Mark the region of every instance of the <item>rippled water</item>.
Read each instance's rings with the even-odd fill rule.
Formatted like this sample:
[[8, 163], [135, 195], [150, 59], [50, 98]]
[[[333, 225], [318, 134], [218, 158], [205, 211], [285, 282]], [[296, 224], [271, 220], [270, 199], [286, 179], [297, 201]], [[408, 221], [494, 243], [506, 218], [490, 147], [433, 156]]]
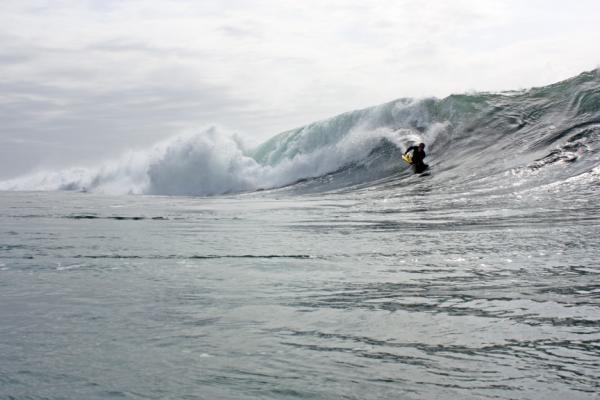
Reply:
[[435, 178], [423, 177], [408, 185], [392, 179], [368, 187], [316, 195], [295, 195], [284, 191], [209, 198], [131, 196], [111, 197], [80, 193], [0, 192], [0, 398], [65, 399], [135, 398], [242, 399], [381, 399], [596, 399], [600, 392], [600, 210], [597, 183], [580, 186], [578, 190], [555, 190], [552, 186], [521, 191], [469, 192], [451, 185], [436, 190]]

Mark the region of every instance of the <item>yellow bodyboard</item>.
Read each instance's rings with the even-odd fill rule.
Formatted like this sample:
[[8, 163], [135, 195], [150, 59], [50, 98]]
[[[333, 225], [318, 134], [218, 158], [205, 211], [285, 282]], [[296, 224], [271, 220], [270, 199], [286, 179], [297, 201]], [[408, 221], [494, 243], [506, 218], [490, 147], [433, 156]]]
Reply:
[[409, 154], [404, 154], [403, 156], [402, 154], [402, 159], [407, 163], [411, 165], [412, 165], [412, 156]]

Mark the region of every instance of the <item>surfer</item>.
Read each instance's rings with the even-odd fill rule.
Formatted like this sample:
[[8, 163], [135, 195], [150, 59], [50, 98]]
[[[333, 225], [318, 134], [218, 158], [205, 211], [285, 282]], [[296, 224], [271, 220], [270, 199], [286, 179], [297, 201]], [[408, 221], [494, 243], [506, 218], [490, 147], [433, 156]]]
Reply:
[[405, 151], [404, 155], [405, 155], [412, 151], [412, 164], [416, 173], [420, 173], [424, 171], [428, 168], [428, 165], [423, 162], [423, 160], [426, 156], [424, 149], [426, 144], [421, 143], [417, 146], [411, 146]]

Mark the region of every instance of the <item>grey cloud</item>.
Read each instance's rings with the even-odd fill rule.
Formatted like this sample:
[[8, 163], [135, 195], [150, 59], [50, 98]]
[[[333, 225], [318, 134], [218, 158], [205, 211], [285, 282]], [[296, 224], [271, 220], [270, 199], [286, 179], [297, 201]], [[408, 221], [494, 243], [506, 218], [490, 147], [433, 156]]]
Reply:
[[171, 55], [174, 55], [182, 57], [189, 57], [210, 56], [207, 52], [196, 50], [192, 50], [181, 47], [164, 47], [149, 44], [145, 42], [133, 40], [126, 38], [115, 38], [110, 40], [93, 43], [80, 50], [84, 53], [91, 51], [96, 51], [118, 53], [139, 53], [155, 57], [163, 57]]
[[0, 51], [0, 65], [17, 64], [25, 63], [33, 60], [34, 58], [32, 55], [18, 51], [11, 51], [4, 49]]
[[117, 52], [135, 52], [150, 53], [154, 54], [163, 53], [165, 49], [160, 49], [139, 41], [136, 41], [125, 38], [118, 38], [106, 41], [94, 43], [88, 46], [84, 50]]
[[237, 38], [245, 38], [249, 37], [254, 38], [259, 38], [262, 36], [256, 28], [225, 25], [218, 28], [218, 31], [226, 35], [231, 36]]

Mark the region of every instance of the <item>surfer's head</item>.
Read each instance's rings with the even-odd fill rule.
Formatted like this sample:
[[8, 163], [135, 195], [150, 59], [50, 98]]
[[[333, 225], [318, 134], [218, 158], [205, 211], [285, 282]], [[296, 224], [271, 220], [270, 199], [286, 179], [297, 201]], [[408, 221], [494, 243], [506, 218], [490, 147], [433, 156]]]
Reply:
[[420, 150], [423, 150], [425, 148], [425, 144], [424, 143], [420, 143], [418, 147], [419, 147]]

